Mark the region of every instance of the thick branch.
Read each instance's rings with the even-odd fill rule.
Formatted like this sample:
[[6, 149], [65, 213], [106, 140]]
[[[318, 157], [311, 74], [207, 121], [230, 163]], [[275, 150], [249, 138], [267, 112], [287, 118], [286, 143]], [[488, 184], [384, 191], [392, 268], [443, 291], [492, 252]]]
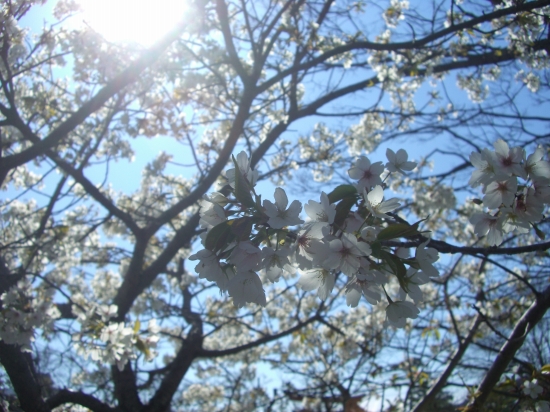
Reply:
[[485, 403], [491, 392], [523, 343], [527, 335], [539, 322], [550, 307], [550, 285], [543, 293], [536, 296], [536, 300], [524, 314], [518, 322], [507, 340], [501, 348], [491, 367], [480, 384], [466, 410], [468, 412], [475, 412], [482, 411]]
[[128, 361], [121, 372], [116, 365], [111, 367], [111, 372], [115, 388], [115, 396], [118, 402], [120, 409], [125, 412], [134, 412], [141, 411], [143, 405], [139, 397], [136, 381], [136, 376], [129, 361]]
[[47, 406], [51, 409], [66, 404], [77, 404], [89, 409], [93, 412], [114, 412], [121, 411], [117, 408], [113, 408], [97, 399], [91, 395], [81, 392], [74, 392], [66, 389], [62, 389], [53, 396], [47, 400]]
[[[484, 248], [480, 247], [464, 247], [452, 245], [442, 241], [434, 240], [430, 240], [428, 247], [433, 248], [442, 253], [455, 254], [478, 255], [486, 256], [493, 255], [516, 255], [541, 251], [545, 251], [550, 249], [550, 242], [536, 244], [525, 246], [503, 248], [495, 247], [488, 247]], [[384, 246], [411, 248], [416, 247], [421, 243], [429, 239], [423, 237], [418, 241], [406, 242], [386, 241], [382, 242]]]
[[49, 412], [50, 410], [42, 398], [41, 393], [42, 386], [37, 378], [36, 372], [30, 352], [22, 352], [18, 346], [7, 344], [0, 340], [0, 361], [4, 367], [8, 375], [19, 400], [21, 408], [27, 412]]

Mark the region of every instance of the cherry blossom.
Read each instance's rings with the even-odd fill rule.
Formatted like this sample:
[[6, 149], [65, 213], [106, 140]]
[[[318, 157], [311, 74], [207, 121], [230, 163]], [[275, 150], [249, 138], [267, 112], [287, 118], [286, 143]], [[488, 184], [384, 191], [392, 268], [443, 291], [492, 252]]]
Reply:
[[288, 208], [288, 198], [285, 191], [281, 188], [276, 188], [274, 196], [276, 201], [274, 205], [270, 200], [264, 200], [263, 204], [266, 214], [269, 218], [268, 223], [273, 229], [280, 229], [286, 226], [291, 226], [299, 224], [304, 222], [299, 217], [302, 207], [301, 203], [295, 199]]
[[407, 318], [416, 319], [420, 312], [418, 308], [411, 302], [405, 301], [393, 301], [388, 305], [386, 309], [387, 321], [392, 325], [401, 328], [405, 326], [406, 320]]
[[367, 243], [363, 242], [358, 242], [355, 236], [344, 233], [340, 238], [334, 239], [329, 242], [329, 246], [328, 255], [323, 262], [323, 266], [328, 269], [334, 269], [342, 271], [346, 275], [351, 276], [357, 272], [360, 266], [360, 257], [370, 255], [371, 249]]
[[429, 242], [429, 239], [419, 245], [416, 250], [416, 259], [421, 269], [427, 276], [431, 278], [435, 278], [439, 276], [439, 272], [433, 265], [433, 263], [440, 259], [437, 250], [433, 248], [428, 248], [426, 247]]
[[550, 163], [542, 159], [544, 158], [545, 152], [544, 148], [542, 146], [538, 146], [534, 152], [528, 156], [525, 165], [525, 170], [533, 181], [542, 182], [546, 183], [550, 182]]
[[483, 204], [490, 209], [497, 208], [502, 204], [508, 206], [512, 205], [517, 189], [517, 179], [513, 177], [505, 180], [495, 181], [491, 183], [486, 187], [485, 194], [483, 198]]
[[[243, 150], [236, 157], [236, 162], [241, 173], [251, 187], [254, 187], [257, 181], [259, 174], [257, 170], [251, 168], [248, 156]], [[226, 177], [231, 187], [235, 188], [235, 168], [231, 168], [226, 171]]]
[[307, 204], [304, 205], [304, 209], [307, 214], [313, 221], [318, 222], [325, 222], [329, 224], [333, 224], [336, 213], [336, 205], [331, 204], [326, 193], [322, 191], [320, 198], [320, 203], [312, 200], [309, 200]]
[[486, 186], [490, 183], [496, 179], [496, 174], [495, 167], [493, 166], [495, 162], [490, 159], [495, 154], [488, 149], [484, 148], [481, 153], [475, 152], [470, 153], [470, 161], [475, 168], [469, 181], [469, 186], [476, 187], [480, 185]]
[[485, 213], [476, 213], [470, 217], [470, 221], [474, 226], [474, 232], [479, 236], [483, 236], [487, 235], [487, 242], [490, 246], [494, 246], [502, 244], [503, 239], [503, 235], [502, 220], [495, 216]]
[[262, 258], [262, 251], [256, 246], [249, 241], [242, 241], [235, 247], [229, 259], [229, 262], [237, 267], [239, 271], [255, 270], [259, 270], [261, 266]]
[[382, 162], [371, 163], [369, 159], [361, 155], [356, 161], [353, 167], [348, 170], [348, 174], [352, 179], [357, 180], [358, 191], [365, 189], [369, 190], [372, 187], [382, 184], [380, 176], [384, 170]]
[[209, 250], [203, 249], [194, 254], [189, 257], [189, 260], [199, 260], [199, 263], [195, 267], [195, 272], [198, 273], [200, 278], [204, 278], [208, 280], [216, 283], [221, 290], [226, 290], [227, 286], [227, 277], [220, 264], [220, 261], [217, 255]]
[[494, 169], [498, 169], [499, 173], [505, 174], [508, 176], [518, 176], [527, 179], [527, 174], [522, 164], [525, 154], [524, 150], [519, 147], [509, 148], [508, 144], [503, 139], [498, 139], [494, 144], [495, 151], [493, 156], [489, 160], [493, 162]]
[[533, 399], [537, 399], [542, 392], [543, 392], [543, 388], [539, 385], [538, 384], [538, 380], [536, 379], [531, 380], [533, 381], [527, 381], [527, 379], [524, 383], [523, 393], [528, 396], [529, 396]]
[[369, 211], [373, 216], [381, 218], [391, 218], [386, 213], [397, 209], [400, 205], [397, 199], [393, 198], [386, 201], [382, 201], [384, 196], [382, 187], [378, 185], [372, 191], [368, 192], [364, 191], [364, 198], [366, 202], [366, 206]]
[[326, 300], [333, 288], [335, 283], [335, 276], [331, 271], [321, 268], [315, 268], [303, 272], [297, 284], [299, 286], [305, 291], [309, 291], [317, 289], [317, 294], [321, 300]]
[[412, 171], [416, 167], [417, 163], [416, 162], [408, 161], [408, 156], [407, 152], [403, 149], [399, 149], [396, 154], [393, 150], [389, 149], [386, 150], [386, 154], [388, 161], [386, 168], [391, 172], [398, 172], [403, 174], [408, 171]]
[[254, 271], [248, 270], [244, 271], [238, 271], [235, 276], [230, 279], [227, 286], [227, 290], [229, 294], [233, 299], [233, 304], [237, 307], [241, 307], [248, 303], [255, 303], [261, 306], [266, 306], [266, 298], [262, 283], [258, 275]]
[[290, 264], [288, 257], [291, 251], [287, 248], [274, 249], [270, 247], [264, 247], [262, 250], [263, 261], [262, 265], [265, 269], [267, 277], [273, 282], [277, 282], [282, 275], [286, 272], [291, 274], [294, 273], [294, 268]]

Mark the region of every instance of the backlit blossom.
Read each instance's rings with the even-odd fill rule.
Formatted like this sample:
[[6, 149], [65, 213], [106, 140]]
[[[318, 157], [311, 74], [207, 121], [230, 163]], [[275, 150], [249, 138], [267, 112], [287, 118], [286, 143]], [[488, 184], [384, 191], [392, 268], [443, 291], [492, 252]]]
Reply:
[[524, 381], [524, 385], [523, 392], [525, 395], [530, 396], [532, 399], [536, 399], [543, 392], [543, 388], [539, 385], [538, 384], [538, 380], [536, 379], [531, 380], [533, 381]]
[[373, 216], [381, 218], [391, 218], [386, 213], [397, 209], [400, 205], [397, 199], [393, 198], [386, 201], [382, 201], [384, 196], [382, 187], [378, 185], [371, 191], [367, 193], [364, 190], [364, 197], [366, 202], [366, 206]]
[[[258, 171], [251, 168], [247, 154], [242, 150], [235, 158], [236, 162], [241, 173], [250, 186], [255, 186], [257, 180], [259, 175]], [[226, 171], [226, 176], [231, 187], [235, 188], [235, 168], [231, 168]]]
[[227, 290], [229, 294], [233, 299], [233, 304], [237, 307], [241, 307], [248, 303], [255, 303], [261, 306], [266, 306], [266, 298], [262, 283], [258, 275], [253, 271], [248, 270], [246, 271], [238, 271], [236, 275], [228, 282]]
[[418, 308], [411, 302], [405, 301], [394, 301], [388, 305], [386, 309], [387, 321], [392, 325], [396, 327], [401, 328], [405, 326], [407, 318], [416, 319], [420, 312]]
[[331, 204], [325, 192], [322, 192], [320, 198], [320, 203], [312, 200], [310, 200], [304, 206], [305, 211], [310, 218], [314, 221], [319, 222], [325, 222], [329, 224], [333, 224], [336, 212], [336, 204]]
[[491, 209], [498, 208], [502, 203], [506, 206], [511, 206], [517, 191], [517, 177], [513, 177], [505, 180], [494, 181], [486, 187], [485, 194], [483, 198], [483, 205]]
[[281, 188], [276, 188], [274, 196], [275, 200], [275, 204], [268, 200], [264, 200], [263, 204], [266, 214], [269, 218], [268, 223], [273, 229], [280, 229], [286, 226], [291, 226], [299, 224], [304, 222], [299, 217], [302, 207], [301, 203], [297, 200], [294, 200], [288, 208], [288, 199], [285, 191]]
[[289, 249], [281, 248], [276, 250], [270, 247], [263, 247], [262, 252], [263, 259], [262, 266], [264, 267], [267, 277], [273, 282], [277, 282], [284, 272], [292, 273], [295, 271], [292, 267], [288, 258], [290, 251]]
[[260, 269], [262, 258], [262, 253], [260, 249], [249, 241], [243, 241], [238, 243], [238, 244], [233, 251], [228, 261], [237, 267], [237, 271], [258, 270]]
[[496, 246], [501, 244], [503, 240], [503, 235], [502, 220], [495, 216], [485, 213], [476, 213], [470, 217], [470, 221], [474, 226], [474, 232], [479, 236], [483, 236], [487, 235], [486, 239], [489, 246]]
[[529, 176], [533, 181], [549, 183], [550, 179], [550, 163], [544, 160], [545, 151], [542, 146], [538, 146], [534, 153], [530, 154], [527, 158], [525, 165], [525, 169]]
[[492, 156], [494, 156], [493, 152], [485, 148], [481, 153], [475, 152], [470, 153], [470, 161], [475, 168], [469, 181], [469, 186], [476, 187], [480, 185], [486, 186], [490, 183], [496, 179], [496, 172], [494, 166], [493, 166], [495, 162], [490, 160]]
[[316, 289], [318, 295], [321, 300], [326, 300], [333, 288], [335, 283], [335, 277], [333, 273], [323, 268], [315, 268], [303, 272], [297, 284], [299, 286], [305, 291], [310, 291]]
[[361, 191], [366, 188], [367, 190], [374, 186], [382, 184], [380, 176], [384, 170], [382, 162], [371, 163], [369, 159], [363, 156], [358, 158], [353, 167], [348, 170], [348, 175], [353, 179], [358, 181], [358, 191]]
[[323, 262], [323, 266], [327, 269], [332, 269], [339, 270], [350, 277], [357, 272], [360, 266], [360, 257], [370, 255], [371, 249], [367, 243], [363, 242], [358, 242], [355, 236], [344, 233], [340, 238], [334, 239], [329, 242], [329, 248], [328, 255]]
[[428, 276], [432, 278], [439, 276], [439, 272], [433, 265], [439, 258], [437, 250], [433, 248], [425, 248], [429, 242], [429, 239], [418, 246], [416, 250], [416, 259], [422, 271]]
[[411, 171], [417, 166], [416, 162], [408, 161], [408, 156], [407, 152], [403, 149], [399, 149], [396, 153], [388, 148], [386, 154], [388, 161], [386, 168], [391, 172], [398, 172], [403, 174], [407, 171]]
[[490, 159], [493, 163], [494, 168], [500, 173], [506, 174], [508, 176], [518, 176], [527, 179], [527, 174], [521, 163], [522, 163], [525, 154], [523, 149], [519, 147], [509, 148], [508, 144], [503, 139], [498, 139], [494, 144], [495, 151], [493, 156]]

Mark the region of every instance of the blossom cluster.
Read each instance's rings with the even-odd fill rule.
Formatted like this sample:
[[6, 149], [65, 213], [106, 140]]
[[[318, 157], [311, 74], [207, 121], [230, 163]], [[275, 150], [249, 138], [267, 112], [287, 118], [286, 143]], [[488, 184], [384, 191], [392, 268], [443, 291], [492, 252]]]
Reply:
[[52, 303], [53, 289], [48, 289], [41, 291], [43, 296], [33, 296], [33, 287], [26, 279], [22, 279], [15, 285], [5, 292], [0, 295], [0, 306], [2, 315], [0, 318], [0, 339], [6, 343], [21, 345], [25, 350], [30, 350], [30, 344], [35, 338], [35, 328], [41, 327], [43, 330], [48, 329], [55, 319], [60, 316], [59, 310]]
[[81, 332], [73, 335], [72, 340], [79, 354], [86, 357], [90, 357], [95, 361], [116, 365], [121, 371], [128, 360], [136, 358], [135, 348], [144, 353], [147, 360], [154, 359], [155, 353], [151, 348], [155, 347], [159, 339], [158, 333], [160, 330], [155, 319], [149, 321], [147, 330], [148, 334], [144, 339], [140, 334], [140, 322], [136, 321], [133, 327], [129, 327], [123, 322], [116, 322], [110, 321], [117, 315], [117, 305], [92, 305], [85, 310], [81, 310], [77, 307], [73, 309], [81, 326]]
[[[229, 197], [218, 191], [205, 196], [201, 203], [200, 224], [205, 231], [201, 236], [204, 248], [188, 259], [199, 261], [195, 268], [200, 277], [216, 283], [222, 291], [227, 291], [236, 306], [240, 307], [250, 302], [266, 306], [266, 297], [263, 285], [264, 281], [276, 282], [281, 278], [299, 273], [298, 285], [305, 291], [315, 290], [323, 301], [330, 295], [339, 276], [345, 276], [347, 280], [345, 288], [346, 301], [349, 306], [356, 307], [362, 295], [373, 305], [387, 299], [386, 320], [396, 327], [404, 327], [408, 318], [416, 318], [419, 313], [417, 305], [423, 298], [419, 286], [438, 276], [438, 271], [433, 265], [438, 259], [438, 252], [427, 246], [428, 242], [418, 230], [419, 223], [408, 225], [394, 213], [401, 206], [395, 198], [384, 200], [384, 180], [391, 172], [404, 174], [416, 168], [416, 163], [409, 161], [407, 153], [402, 149], [396, 152], [387, 149], [388, 162], [384, 165], [380, 162], [371, 163], [367, 157], [359, 157], [348, 173], [354, 184], [339, 186], [329, 194], [322, 192], [319, 201], [309, 200], [304, 206], [296, 199], [290, 205], [286, 192], [281, 187], [275, 188], [274, 201], [261, 199], [254, 190], [258, 174], [251, 166], [247, 154], [243, 152], [233, 159], [234, 167], [225, 173], [233, 196]], [[387, 241], [398, 238], [417, 238], [419, 243], [414, 258], [409, 257], [408, 251], [388, 246]], [[390, 298], [388, 283], [395, 277], [399, 285], [399, 298]], [[299, 217], [303, 207], [308, 218], [306, 223]]]
[[480, 236], [486, 236], [487, 243], [492, 246], [501, 244], [507, 232], [528, 233], [532, 225], [540, 236], [545, 236], [537, 228], [535, 224], [542, 219], [545, 205], [550, 203], [550, 163], [544, 160], [545, 150], [541, 145], [531, 154], [527, 157], [524, 149], [520, 147], [510, 148], [504, 140], [500, 139], [494, 143], [495, 150], [484, 149], [480, 152], [473, 152], [469, 158], [475, 169], [469, 182], [470, 186], [477, 187], [481, 185], [484, 196], [480, 203], [490, 211], [474, 214], [470, 220], [475, 227], [475, 233]]

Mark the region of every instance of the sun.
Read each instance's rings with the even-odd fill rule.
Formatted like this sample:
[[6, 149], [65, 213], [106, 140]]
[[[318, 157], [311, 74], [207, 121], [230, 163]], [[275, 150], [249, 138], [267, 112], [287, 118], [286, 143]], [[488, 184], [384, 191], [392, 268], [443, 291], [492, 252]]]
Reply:
[[186, 0], [79, 0], [82, 10], [81, 18], [83, 22], [99, 33], [107, 40], [113, 42], [135, 42], [145, 46], [149, 46], [164, 35], [182, 19], [188, 7]]

